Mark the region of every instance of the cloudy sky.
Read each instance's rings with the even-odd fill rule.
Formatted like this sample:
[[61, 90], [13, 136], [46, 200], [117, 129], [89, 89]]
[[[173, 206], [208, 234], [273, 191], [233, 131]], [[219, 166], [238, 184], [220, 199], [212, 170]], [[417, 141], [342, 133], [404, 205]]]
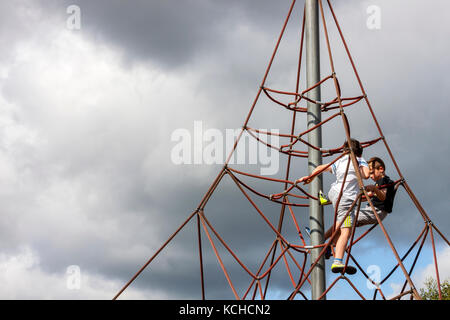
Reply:
[[[215, 132], [217, 137], [242, 126], [259, 87], [291, 1], [247, 0], [117, 1], [35, 0], [5, 1], [0, 1], [0, 195], [0, 299], [111, 299], [195, 209], [221, 168], [227, 149], [218, 163], [194, 162], [195, 150], [196, 133]], [[448, 1], [387, 0], [361, 1], [332, 1], [376, 116], [404, 176], [432, 220], [447, 237], [450, 233], [449, 205], [450, 173], [448, 169], [450, 122], [449, 42]], [[201, 299], [196, 222], [192, 220], [126, 291], [121, 299]], [[221, 182], [205, 209], [205, 214], [219, 233], [254, 273], [274, 240], [274, 234], [227, 175]], [[303, 1], [298, 1], [266, 83], [268, 87], [288, 91], [295, 91], [295, 77]], [[423, 229], [423, 221], [404, 190], [399, 190], [393, 212], [384, 222], [400, 254], [405, 252]], [[396, 263], [383, 234], [378, 229], [353, 251], [365, 269], [372, 265], [379, 266], [382, 279]], [[248, 126], [289, 133], [292, 114], [260, 97]], [[206, 290], [207, 298], [235, 298], [203, 231]], [[345, 97], [359, 95], [358, 86], [332, 22], [328, 19], [336, 70]], [[363, 141], [378, 137], [365, 103], [359, 103], [348, 113], [353, 135]], [[275, 268], [269, 298], [285, 299], [293, 288], [283, 266]], [[216, 242], [234, 284], [242, 295], [251, 279]], [[174, 159], [174, 132], [185, 132], [191, 137], [191, 163], [178, 164]], [[413, 277], [419, 287], [433, 270], [429, 238]], [[338, 120], [323, 129], [323, 147], [330, 148], [340, 146], [345, 138]], [[436, 235], [441, 279], [450, 277], [450, 250]], [[275, 226], [280, 212], [279, 206], [254, 199]], [[270, 161], [280, 161], [272, 177], [284, 179], [287, 156], [270, 153]], [[402, 273], [397, 271], [391, 282], [382, 287], [388, 295], [395, 295], [403, 283]], [[250, 179], [248, 183], [264, 193], [281, 193], [280, 185], [266, 184]], [[295, 159], [292, 165], [291, 180], [304, 175], [307, 169], [305, 160]], [[357, 298], [344, 282], [328, 298]], [[376, 155], [388, 159], [385, 148], [378, 144], [363, 151], [366, 158]], [[292, 221], [286, 218], [284, 230], [286, 238], [298, 243]], [[321, 77], [331, 74], [323, 38]], [[367, 23], [373, 17], [370, 5], [379, 8], [379, 28], [373, 29]], [[234, 166], [257, 174], [264, 163], [257, 162]], [[298, 208], [294, 210], [302, 227], [308, 224], [307, 210]], [[364, 276], [359, 273], [353, 279], [370, 299]], [[297, 133], [305, 130], [307, 120], [299, 114], [296, 129]], [[387, 160], [387, 173], [394, 179], [398, 178], [391, 161]], [[323, 89], [323, 99], [334, 98], [327, 83]], [[331, 208], [325, 208], [326, 225], [332, 223]], [[328, 176], [323, 179], [325, 190], [333, 180]], [[335, 278], [327, 273], [328, 284]]]

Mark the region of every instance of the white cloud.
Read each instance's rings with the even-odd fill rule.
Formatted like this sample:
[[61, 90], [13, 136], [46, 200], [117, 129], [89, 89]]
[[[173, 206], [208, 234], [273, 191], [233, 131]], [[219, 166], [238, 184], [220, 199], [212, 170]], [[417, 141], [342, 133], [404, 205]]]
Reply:
[[[115, 294], [123, 285], [121, 281], [106, 279], [100, 275], [87, 272], [81, 268], [77, 274], [73, 273], [69, 267], [62, 269], [58, 272], [50, 273], [43, 270], [38, 253], [32, 250], [28, 247], [23, 247], [17, 254], [13, 255], [0, 254], [0, 283], [2, 283], [2, 290], [0, 290], [0, 299], [37, 299], [41, 300], [48, 299], [112, 299]], [[156, 294], [131, 288], [124, 293], [121, 299], [135, 299], [164, 298], [164, 294], [160, 293]], [[79, 276], [79, 282], [74, 281], [69, 277]]]
[[[4, 298], [68, 298], [72, 297], [109, 298], [119, 286], [113, 281], [92, 275], [86, 270], [109, 266], [118, 267], [123, 264], [137, 267], [160, 243], [158, 222], [163, 214], [154, 206], [143, 207], [135, 203], [147, 194], [149, 199], [159, 197], [158, 193], [174, 189], [166, 180], [179, 182], [194, 177], [195, 170], [180, 175], [186, 168], [178, 168], [170, 163], [170, 131], [181, 126], [189, 128], [196, 116], [187, 106], [195, 106], [197, 111], [207, 107], [205, 99], [192, 93], [190, 85], [197, 80], [192, 74], [168, 75], [149, 65], [137, 65], [129, 69], [122, 64], [120, 53], [100, 44], [91, 42], [81, 34], [51, 24], [48, 30], [25, 41], [19, 41], [10, 49], [16, 52], [13, 60], [1, 64], [0, 94], [0, 173], [2, 177], [0, 196], [2, 201], [1, 248], [11, 253], [1, 257], [10, 279]], [[60, 287], [63, 275], [44, 272], [41, 266], [53, 272], [70, 263], [88, 264], [84, 268], [85, 279], [89, 282], [83, 295], [70, 294]], [[32, 251], [16, 253], [23, 244]], [[156, 295], [147, 292], [146, 297], [164, 297], [163, 292]], [[31, 289], [29, 296], [24, 290], [26, 282]], [[18, 289], [12, 285], [16, 279], [19, 283]], [[41, 294], [39, 288], [47, 288]]]
[[[421, 288], [425, 288], [425, 281], [430, 277], [436, 280], [436, 271], [435, 266], [434, 259], [432, 259], [431, 247], [425, 248], [431, 261], [430, 263], [422, 267], [420, 267], [416, 270], [411, 278], [417, 290], [420, 290]], [[439, 274], [440, 279], [441, 283], [446, 280], [450, 280], [450, 247], [447, 247], [437, 252], [437, 258]], [[403, 283], [398, 283], [394, 282], [389, 284], [393, 292], [387, 298], [392, 298], [398, 295], [403, 287]], [[405, 299], [409, 299], [409, 294], [402, 298]]]
[[[439, 276], [442, 283], [445, 280], [450, 280], [450, 247], [447, 247], [437, 252], [437, 263], [439, 272]], [[418, 276], [415, 277], [415, 281], [419, 288], [424, 286], [425, 280], [430, 277], [436, 280], [436, 273], [434, 260], [420, 271], [418, 272]]]

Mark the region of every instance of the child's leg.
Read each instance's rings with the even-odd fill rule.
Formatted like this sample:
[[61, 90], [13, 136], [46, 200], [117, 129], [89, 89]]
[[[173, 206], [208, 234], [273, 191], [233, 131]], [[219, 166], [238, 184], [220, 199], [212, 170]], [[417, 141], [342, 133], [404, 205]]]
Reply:
[[353, 274], [357, 271], [355, 267], [348, 265], [345, 270], [343, 258], [347, 244], [349, 238], [351, 233], [352, 228], [347, 226], [342, 228], [341, 227], [339, 239], [337, 240], [336, 247], [335, 258], [331, 267], [332, 273], [339, 273], [344, 271], [349, 274]]
[[[344, 268], [343, 258], [344, 256], [348, 240], [350, 237], [354, 219], [354, 210], [348, 212], [350, 208], [353, 201], [352, 199], [343, 199], [342, 206], [340, 205], [337, 212], [337, 220], [340, 225], [339, 233], [337, 233], [335, 239], [337, 239], [335, 249], [334, 259], [333, 263], [331, 267], [332, 272], [336, 273], [343, 272]], [[355, 268], [347, 265], [346, 273], [353, 274], [357, 271]]]
[[348, 240], [350, 236], [350, 234], [351, 228], [347, 227], [345, 227], [340, 229], [340, 234], [338, 239], [337, 239], [335, 251], [335, 256], [333, 256], [337, 259], [343, 259], [344, 254]]

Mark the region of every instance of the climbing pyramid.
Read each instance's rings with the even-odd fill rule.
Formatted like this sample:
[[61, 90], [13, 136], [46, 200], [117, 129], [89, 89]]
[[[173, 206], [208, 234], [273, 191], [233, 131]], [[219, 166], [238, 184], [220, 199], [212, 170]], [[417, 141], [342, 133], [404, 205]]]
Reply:
[[[308, 167], [308, 150], [316, 150], [329, 166], [343, 157], [349, 157], [353, 166], [357, 163], [353, 150], [344, 148], [344, 142], [354, 138], [360, 140], [365, 154], [383, 149], [386, 161], [392, 164], [388, 172], [394, 181], [397, 192], [406, 195], [400, 199], [411, 201], [414, 211], [423, 219], [423, 226], [415, 239], [407, 249], [400, 253], [385, 226], [390, 219], [381, 220], [376, 212], [359, 173], [357, 173], [360, 192], [351, 207], [358, 216], [362, 201], [367, 201], [377, 218], [377, 223], [362, 231], [358, 228], [353, 227], [344, 260], [346, 268], [351, 264], [357, 268], [357, 275], [349, 275], [344, 271], [337, 274], [327, 274], [326, 288], [319, 300], [342, 287], [337, 284], [344, 283], [362, 299], [368, 299], [357, 286], [356, 276], [370, 284], [373, 292], [372, 299], [422, 299], [411, 277], [428, 238], [430, 242], [437, 281], [440, 285], [439, 270], [436, 251], [437, 236], [450, 246], [449, 241], [432, 221], [417, 199], [400, 170], [366, 93], [337, 17], [329, 0], [318, 0], [320, 21], [325, 45], [328, 73], [312, 86], [301, 88], [304, 59], [305, 17], [303, 9], [303, 20], [291, 19], [297, 1], [293, 0], [258, 91], [245, 120], [224, 165], [197, 206], [176, 230], [147, 261], [116, 295], [116, 300], [187, 225], [193, 225], [198, 241], [198, 251], [191, 254], [199, 256], [199, 298], [208, 299], [208, 279], [205, 275], [205, 252], [207, 244], [215, 257], [219, 272], [223, 275], [232, 296], [237, 299], [310, 299], [311, 274], [321, 261], [331, 243], [330, 239], [318, 245], [311, 245], [309, 236], [304, 233], [310, 204], [319, 201], [318, 194], [313, 193], [291, 173], [301, 167], [305, 173]], [[263, 147], [277, 152], [284, 163], [279, 176], [262, 175], [231, 164], [231, 160], [244, 135], [253, 138]], [[290, 87], [277, 87], [276, 80], [269, 84], [269, 74], [275, 61], [290, 20], [301, 21], [298, 51], [291, 54], [298, 59], [298, 64], [291, 67], [296, 71], [296, 77]], [[247, 231], [231, 238], [221, 232], [220, 223], [214, 221], [215, 207], [208, 205], [213, 197], [220, 197], [220, 185], [225, 183], [233, 188], [248, 205], [248, 210], [238, 214], [247, 215], [245, 220], [230, 213], [227, 223], [229, 227]], [[354, 253], [358, 246], [373, 232], [378, 232], [384, 241], [378, 245], [392, 256], [392, 267], [383, 278], [375, 281]], [[251, 121], [260, 103], [290, 117], [289, 130], [280, 132], [258, 129]], [[352, 70], [358, 92], [347, 90], [343, 83], [348, 77], [341, 77], [336, 67], [329, 31], [332, 27], [345, 52], [346, 64]], [[255, 259], [256, 254], [239, 251], [239, 244], [237, 240], [252, 244], [253, 232], [260, 232], [253, 225], [243, 226], [243, 221], [249, 220], [248, 216], [265, 226], [265, 241], [260, 245], [268, 247]], [[308, 135], [319, 128], [332, 133], [338, 143], [330, 147], [324, 148], [309, 141]], [[364, 140], [359, 137], [360, 130], [353, 130], [353, 125], [363, 113], [374, 125], [374, 136]], [[386, 287], [394, 274], [401, 279], [402, 286], [395, 296], [386, 294]], [[313, 123], [307, 123], [308, 103], [319, 106], [322, 118]], [[340, 226], [332, 206], [324, 206], [323, 210], [337, 230]], [[316, 101], [309, 93], [319, 87], [327, 98]], [[270, 282], [284, 277], [290, 289], [286, 290]], [[235, 278], [230, 270], [231, 263], [243, 273]], [[318, 249], [320, 253], [314, 260], [310, 252]], [[280, 145], [270, 142], [274, 135], [280, 140]], [[226, 208], [222, 208], [221, 214], [226, 214]]]

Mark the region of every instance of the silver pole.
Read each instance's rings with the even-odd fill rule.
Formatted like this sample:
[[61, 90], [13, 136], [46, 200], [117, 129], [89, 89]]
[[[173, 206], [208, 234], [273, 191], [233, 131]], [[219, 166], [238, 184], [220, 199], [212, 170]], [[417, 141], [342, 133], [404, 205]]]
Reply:
[[[320, 81], [319, 31], [318, 0], [306, 0], [305, 16], [306, 49], [306, 70], [307, 88], [311, 87], [315, 84]], [[318, 245], [323, 243], [324, 239], [323, 208], [319, 205], [319, 201], [310, 199], [309, 206], [311, 237], [312, 245]], [[311, 292], [311, 298], [317, 300], [325, 290], [325, 261], [323, 255], [315, 267], [311, 274], [312, 287]], [[320, 105], [309, 102], [307, 104], [307, 125], [308, 129], [319, 123], [321, 119]], [[308, 168], [310, 174], [317, 166], [322, 164], [322, 157], [321, 152], [310, 147], [308, 149]], [[320, 148], [322, 147], [322, 140], [321, 127], [319, 127], [308, 134], [308, 141], [310, 144]], [[312, 181], [309, 186], [309, 193], [316, 196], [322, 188], [323, 184], [321, 175]], [[308, 98], [318, 101], [320, 100], [320, 85], [314, 89], [308, 92]], [[315, 261], [319, 255], [321, 248], [311, 250], [311, 262]]]

